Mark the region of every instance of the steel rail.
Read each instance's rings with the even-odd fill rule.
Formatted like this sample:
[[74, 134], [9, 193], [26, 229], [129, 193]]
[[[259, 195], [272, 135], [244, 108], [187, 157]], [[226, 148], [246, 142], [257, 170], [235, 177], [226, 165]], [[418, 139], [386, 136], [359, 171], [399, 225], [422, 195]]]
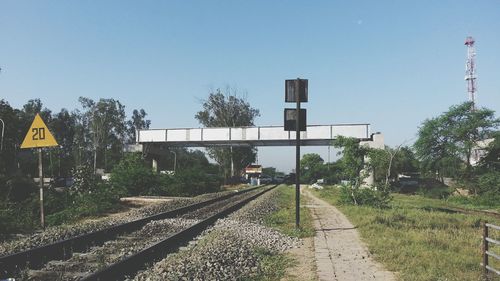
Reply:
[[0, 257], [0, 279], [8, 278], [17, 275], [19, 271], [28, 265], [30, 269], [35, 269], [40, 268], [47, 262], [51, 260], [64, 260], [70, 258], [74, 252], [86, 251], [92, 246], [101, 244], [116, 237], [121, 234], [132, 232], [139, 229], [151, 221], [174, 217], [186, 213], [222, 200], [260, 188], [260, 186], [248, 188], [241, 191], [228, 194], [217, 198], [211, 199], [154, 215], [140, 219], [109, 227], [93, 232], [82, 234], [71, 238], [58, 241], [31, 249], [11, 254]]
[[216, 222], [220, 218], [224, 217], [229, 214], [242, 207], [247, 203], [278, 186], [276, 184], [272, 187], [264, 190], [224, 209], [220, 212], [209, 217], [198, 223], [194, 224], [187, 228], [171, 235], [163, 240], [152, 245], [107, 267], [93, 273], [80, 280], [85, 281], [99, 281], [122, 280], [127, 276], [132, 276], [147, 265], [165, 258], [168, 254], [174, 252], [181, 246], [186, 244], [208, 227]]

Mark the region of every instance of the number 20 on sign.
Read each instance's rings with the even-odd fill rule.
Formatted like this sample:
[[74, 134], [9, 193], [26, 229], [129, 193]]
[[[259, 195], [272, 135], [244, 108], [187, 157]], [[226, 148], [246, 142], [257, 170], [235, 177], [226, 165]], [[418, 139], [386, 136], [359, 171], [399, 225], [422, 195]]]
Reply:
[[22, 144], [21, 143], [21, 148], [36, 148], [47, 147], [58, 146], [57, 142], [42, 119], [38, 113], [34, 119], [34, 120], [27, 133]]

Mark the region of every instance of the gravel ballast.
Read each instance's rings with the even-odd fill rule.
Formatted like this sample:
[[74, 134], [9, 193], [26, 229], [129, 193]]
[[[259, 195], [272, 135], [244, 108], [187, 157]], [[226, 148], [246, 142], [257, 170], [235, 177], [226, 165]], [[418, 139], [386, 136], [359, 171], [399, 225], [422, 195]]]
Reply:
[[232, 191], [221, 192], [206, 194], [194, 197], [190, 199], [177, 199], [167, 202], [146, 206], [126, 212], [115, 214], [114, 215], [96, 219], [86, 219], [73, 224], [68, 224], [46, 228], [44, 231], [35, 233], [19, 238], [0, 243], [0, 256], [4, 256], [10, 254], [53, 243], [61, 240], [104, 229], [116, 225], [135, 220], [163, 212], [186, 206], [192, 204], [223, 196], [234, 192]]
[[171, 255], [144, 271], [137, 274], [133, 280], [137, 281], [156, 280], [234, 280], [253, 277], [261, 271], [262, 256], [258, 252], [266, 252], [272, 254], [280, 254], [291, 248], [299, 247], [301, 243], [299, 239], [289, 237], [275, 230], [262, 225], [265, 216], [278, 209], [276, 198], [277, 188], [261, 196], [226, 218], [217, 221], [215, 225], [207, 230], [198, 237], [197, 241], [175, 254]]

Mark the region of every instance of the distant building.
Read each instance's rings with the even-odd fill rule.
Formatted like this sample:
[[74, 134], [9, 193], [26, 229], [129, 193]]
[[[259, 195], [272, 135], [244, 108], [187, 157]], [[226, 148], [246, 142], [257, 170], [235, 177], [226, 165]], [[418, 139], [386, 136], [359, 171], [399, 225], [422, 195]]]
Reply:
[[262, 173], [262, 166], [260, 165], [248, 165], [245, 169], [245, 173], [246, 175], [251, 177], [254, 176], [259, 177]]
[[478, 142], [477, 146], [473, 148], [473, 149], [470, 162], [472, 166], [476, 166], [482, 158], [486, 155], [487, 149], [487, 148], [492, 141], [493, 143], [494, 139], [492, 138], [490, 139], [488, 139]]

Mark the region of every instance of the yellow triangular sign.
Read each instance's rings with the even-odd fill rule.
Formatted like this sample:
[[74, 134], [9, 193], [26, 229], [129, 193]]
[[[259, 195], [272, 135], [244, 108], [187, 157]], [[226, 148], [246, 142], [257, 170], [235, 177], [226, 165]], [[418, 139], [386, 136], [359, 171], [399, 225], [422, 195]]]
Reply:
[[46, 125], [38, 113], [37, 113], [34, 119], [32, 124], [29, 129], [27, 134], [24, 139], [23, 144], [22, 142], [21, 148], [36, 148], [45, 147], [58, 146], [58, 144], [54, 137], [51, 133]]

